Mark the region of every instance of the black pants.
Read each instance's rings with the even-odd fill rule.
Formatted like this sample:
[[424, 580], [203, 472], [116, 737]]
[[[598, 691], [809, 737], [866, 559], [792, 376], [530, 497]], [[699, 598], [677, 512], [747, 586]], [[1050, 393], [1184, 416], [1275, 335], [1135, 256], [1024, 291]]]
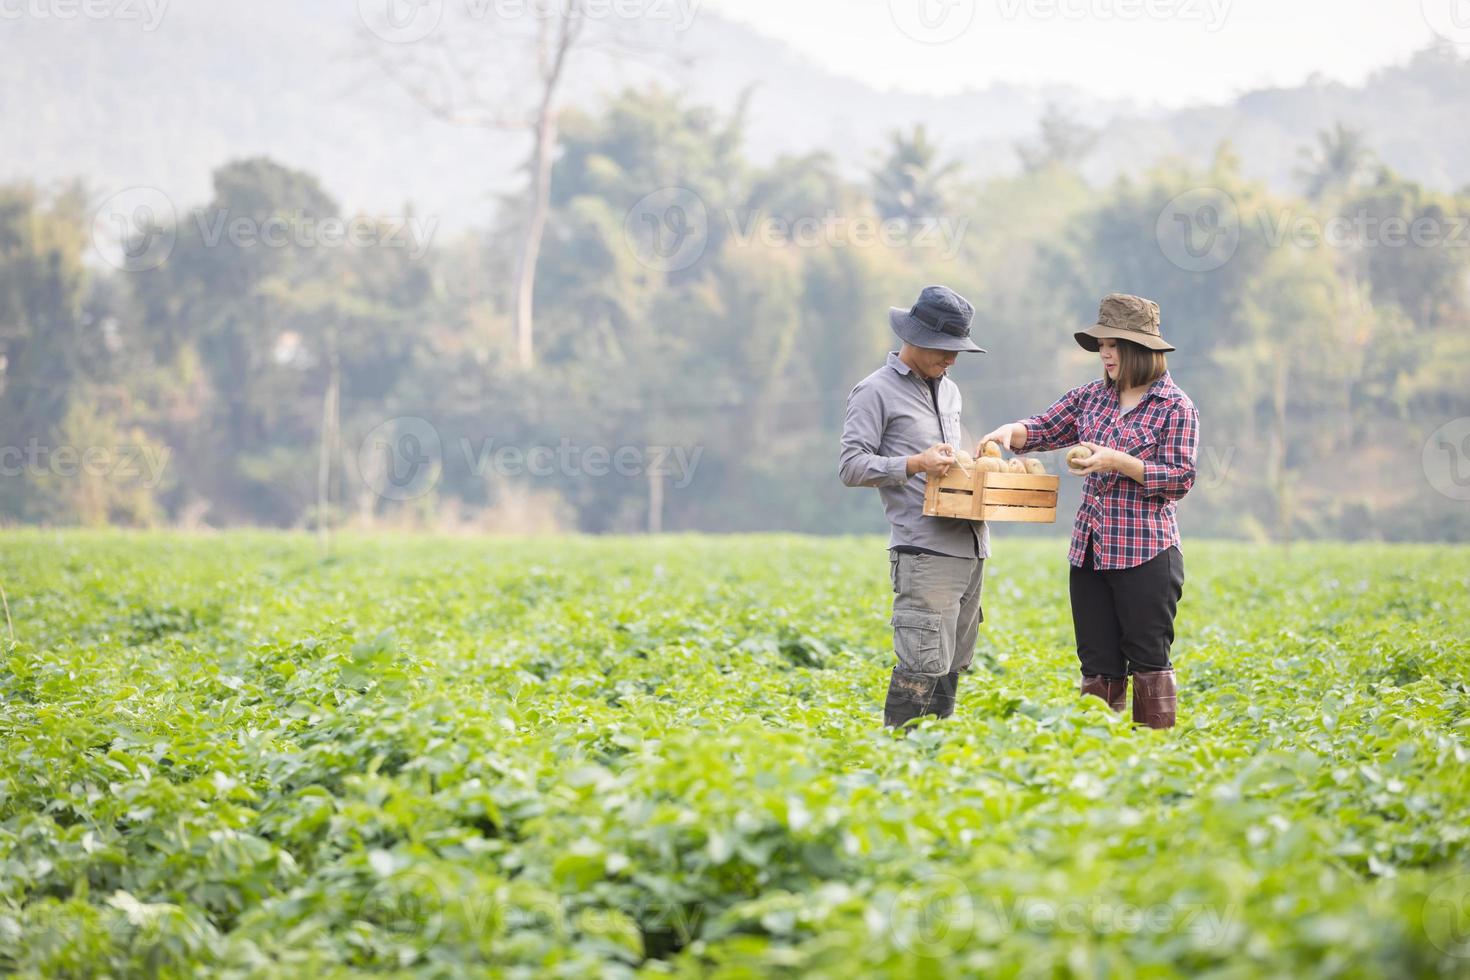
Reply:
[[1156, 671], [1171, 668], [1169, 653], [1174, 636], [1174, 619], [1184, 580], [1183, 559], [1177, 545], [1168, 548], [1150, 560], [1130, 569], [1094, 570], [1092, 548], [1089, 544], [1082, 568], [1071, 567], [1070, 592], [1076, 642], [1082, 674], [1120, 678], [1134, 672]]

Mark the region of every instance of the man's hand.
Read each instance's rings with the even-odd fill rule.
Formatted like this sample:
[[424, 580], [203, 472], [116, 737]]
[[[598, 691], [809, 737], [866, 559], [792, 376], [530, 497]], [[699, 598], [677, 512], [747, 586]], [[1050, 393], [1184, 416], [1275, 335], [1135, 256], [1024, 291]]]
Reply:
[[1024, 448], [1027, 438], [1026, 428], [1021, 422], [1013, 422], [1001, 426], [982, 437], [977, 444], [975, 454], [976, 458], [983, 455], [983, 447], [986, 442], [994, 441], [1000, 444], [1002, 448], [1008, 449], [1014, 452]]
[[940, 443], [928, 448], [922, 453], [907, 458], [907, 472], [910, 477], [921, 472], [934, 477], [942, 477], [955, 461], [953, 447], [947, 443]]

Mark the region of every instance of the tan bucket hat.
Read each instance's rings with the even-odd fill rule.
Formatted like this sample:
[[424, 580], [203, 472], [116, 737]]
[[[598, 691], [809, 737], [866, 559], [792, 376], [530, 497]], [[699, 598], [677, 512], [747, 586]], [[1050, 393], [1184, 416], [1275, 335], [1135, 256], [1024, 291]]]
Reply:
[[1099, 349], [1098, 340], [1106, 338], [1127, 340], [1157, 351], [1176, 351], [1160, 334], [1160, 306], [1153, 301], [1133, 295], [1113, 293], [1104, 297], [1100, 305], [1097, 325], [1074, 334], [1078, 344], [1088, 351], [1095, 352]]

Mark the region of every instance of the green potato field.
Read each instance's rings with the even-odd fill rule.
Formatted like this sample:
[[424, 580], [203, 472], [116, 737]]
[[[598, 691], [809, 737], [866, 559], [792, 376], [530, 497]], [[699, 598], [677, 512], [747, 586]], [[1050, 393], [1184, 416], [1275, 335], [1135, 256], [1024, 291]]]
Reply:
[[987, 569], [980, 648], [954, 715], [896, 738], [880, 728], [891, 657], [887, 559], [881, 539], [782, 536], [492, 539], [344, 536], [325, 560], [311, 537], [253, 531], [212, 535], [22, 530], [0, 536], [12, 630], [0, 636], [0, 973], [27, 977], [526, 976], [924, 977], [993, 976], [1470, 976], [1470, 548], [1310, 544], [1289, 549], [1185, 540], [1187, 580], [1178, 622], [1179, 726], [1169, 731], [1135, 730], [1096, 699], [1078, 700], [1063, 541], [997, 537]]

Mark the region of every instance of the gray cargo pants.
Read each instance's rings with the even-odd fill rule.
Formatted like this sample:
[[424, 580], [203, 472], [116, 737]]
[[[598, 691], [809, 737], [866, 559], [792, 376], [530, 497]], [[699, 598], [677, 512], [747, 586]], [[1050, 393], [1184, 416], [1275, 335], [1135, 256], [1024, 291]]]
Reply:
[[892, 619], [896, 660], [885, 706], [885, 725], [901, 725], [913, 718], [930, 713], [944, 718], [953, 712], [959, 672], [967, 670], [972, 662], [983, 612], [980, 601], [983, 577], [983, 560], [890, 552], [890, 575], [895, 595]]

